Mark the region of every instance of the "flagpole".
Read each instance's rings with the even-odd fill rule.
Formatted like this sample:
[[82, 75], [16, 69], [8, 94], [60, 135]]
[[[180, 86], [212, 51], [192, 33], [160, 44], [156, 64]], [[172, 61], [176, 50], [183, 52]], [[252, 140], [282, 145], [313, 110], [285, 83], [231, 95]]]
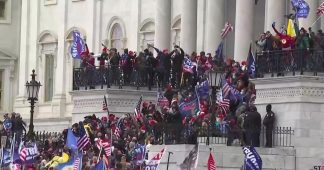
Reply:
[[100, 145], [100, 149], [98, 157], [99, 160], [102, 150], [102, 145]]
[[322, 17], [322, 13], [312, 24], [310, 27], [313, 27], [318, 20]]
[[4, 159], [3, 152], [3, 146], [1, 146], [1, 160], [0, 164], [1, 162], [0, 166], [2, 166], [3, 162], [3, 157]]
[[16, 133], [14, 133], [11, 145], [11, 162], [13, 162], [13, 156], [15, 143], [15, 139]]
[[174, 153], [169, 151], [168, 154], [167, 166], [167, 170], [169, 170], [169, 166], [170, 154], [172, 154]]

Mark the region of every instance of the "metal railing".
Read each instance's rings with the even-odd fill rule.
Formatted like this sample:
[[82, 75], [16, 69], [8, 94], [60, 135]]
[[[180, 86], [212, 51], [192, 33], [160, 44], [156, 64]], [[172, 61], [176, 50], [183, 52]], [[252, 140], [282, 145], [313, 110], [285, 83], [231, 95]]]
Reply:
[[[222, 144], [232, 145], [232, 143], [230, 144], [228, 142], [229, 136], [231, 132], [225, 129], [225, 133], [221, 132], [218, 130], [214, 128], [207, 128], [199, 133], [203, 132], [204, 135], [198, 135], [198, 143], [203, 144], [209, 145], [218, 144]], [[294, 134], [294, 130], [290, 127], [275, 127], [272, 131], [272, 146], [275, 147], [293, 147], [292, 140], [292, 138]], [[265, 127], [262, 127], [261, 130], [259, 140], [260, 138], [260, 145], [261, 147], [266, 145], [266, 131]], [[234, 138], [232, 134], [232, 141], [237, 140], [241, 142], [243, 136], [242, 135], [242, 131], [238, 130], [234, 132]]]
[[[127, 69], [120, 66], [115, 66], [105, 66], [78, 68], [73, 68], [73, 90], [77, 90], [100, 89], [109, 88], [112, 86], [117, 86], [120, 90], [125, 86], [134, 87], [138, 90], [146, 87], [149, 91], [153, 88], [163, 88], [167, 84], [171, 83], [174, 88], [181, 88], [180, 85], [189, 85], [185, 83], [189, 78], [192, 82], [192, 77], [185, 79], [185, 77], [187, 76], [179, 76], [184, 78], [183, 82], [179, 81], [179, 77], [171, 68], [170, 73], [166, 72], [162, 74], [156, 68], [144, 66], [140, 67], [134, 67]], [[219, 86], [220, 82], [220, 77], [223, 72], [222, 67], [215, 67], [215, 71], [209, 71], [208, 75], [204, 75], [209, 81], [211, 87], [215, 86]]]
[[[228, 141], [230, 137], [232, 141], [236, 139], [237, 140], [244, 140], [241, 138], [243, 135], [242, 130], [231, 131], [228, 127], [223, 126], [223, 128], [209, 127], [194, 127], [184, 126], [181, 124], [177, 125], [167, 124], [168, 125], [161, 126], [153, 131], [153, 134], [155, 134], [155, 140], [154, 144], [164, 144], [168, 145], [173, 144], [197, 144], [195, 143], [210, 145], [216, 144], [227, 145], [232, 145]], [[272, 147], [293, 147], [292, 138], [294, 134], [294, 130], [290, 127], [275, 127], [272, 132]], [[266, 142], [266, 132], [265, 127], [262, 127], [260, 134], [260, 147], [265, 146]]]
[[261, 78], [268, 74], [272, 75], [270, 77], [278, 76], [293, 75], [291, 76], [298, 75], [302, 75], [306, 72], [311, 72], [316, 77], [318, 72], [324, 72], [324, 61], [323, 57], [324, 51], [312, 50], [314, 49], [306, 50], [300, 50], [294, 49], [296, 50], [288, 50], [268, 51], [264, 51], [256, 53], [256, 72], [257, 78]]

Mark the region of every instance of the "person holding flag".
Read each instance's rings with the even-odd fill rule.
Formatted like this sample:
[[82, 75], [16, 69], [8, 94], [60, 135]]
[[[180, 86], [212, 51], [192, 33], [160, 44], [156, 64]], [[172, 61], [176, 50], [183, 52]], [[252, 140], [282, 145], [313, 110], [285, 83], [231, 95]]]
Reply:
[[243, 152], [245, 156], [244, 161], [243, 170], [262, 170], [262, 160], [260, 156], [257, 152], [254, 147], [250, 146], [246, 146], [248, 147], [243, 147]]

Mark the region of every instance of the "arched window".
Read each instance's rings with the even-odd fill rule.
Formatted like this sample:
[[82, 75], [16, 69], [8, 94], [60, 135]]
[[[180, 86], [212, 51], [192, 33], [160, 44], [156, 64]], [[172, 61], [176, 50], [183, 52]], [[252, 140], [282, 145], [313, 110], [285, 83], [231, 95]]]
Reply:
[[42, 101], [46, 102], [51, 101], [53, 96], [54, 89], [55, 73], [56, 66], [57, 48], [57, 36], [53, 33], [49, 31], [43, 31], [40, 35], [38, 41], [39, 46], [40, 44], [39, 67], [39, 75], [42, 82], [44, 82], [44, 86], [43, 91], [40, 92], [40, 96], [45, 100]]
[[153, 20], [154, 19], [146, 19], [148, 20], [144, 20], [142, 25], [140, 27], [140, 46], [141, 50], [143, 50], [147, 48], [147, 44], [151, 44], [154, 45], [155, 28], [155, 24]]
[[171, 32], [172, 36], [172, 44], [175, 45], [179, 45], [180, 47], [180, 42], [181, 26], [181, 20], [180, 16], [178, 16], [173, 20], [172, 25], [172, 34]]
[[121, 51], [123, 48], [123, 34], [122, 29], [119, 23], [115, 23], [112, 28], [111, 33], [111, 48], [115, 48], [119, 51]]
[[122, 19], [116, 16], [115, 16], [111, 18], [109, 22], [106, 31], [107, 29], [107, 39], [106, 43], [109, 49], [110, 48], [116, 48], [118, 52], [122, 52], [125, 47], [126, 43], [126, 34], [125, 25]]

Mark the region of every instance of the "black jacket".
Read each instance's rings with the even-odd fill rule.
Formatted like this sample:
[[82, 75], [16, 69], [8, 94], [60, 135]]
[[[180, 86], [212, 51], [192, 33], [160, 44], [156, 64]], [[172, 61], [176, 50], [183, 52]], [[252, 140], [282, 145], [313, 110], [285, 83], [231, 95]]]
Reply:
[[260, 132], [261, 130], [261, 115], [256, 111], [252, 111], [254, 112], [247, 112], [246, 117], [245, 117], [243, 126], [246, 131], [255, 132]]
[[263, 125], [268, 129], [273, 129], [275, 121], [275, 114], [271, 111], [269, 111], [265, 116], [263, 121]]

